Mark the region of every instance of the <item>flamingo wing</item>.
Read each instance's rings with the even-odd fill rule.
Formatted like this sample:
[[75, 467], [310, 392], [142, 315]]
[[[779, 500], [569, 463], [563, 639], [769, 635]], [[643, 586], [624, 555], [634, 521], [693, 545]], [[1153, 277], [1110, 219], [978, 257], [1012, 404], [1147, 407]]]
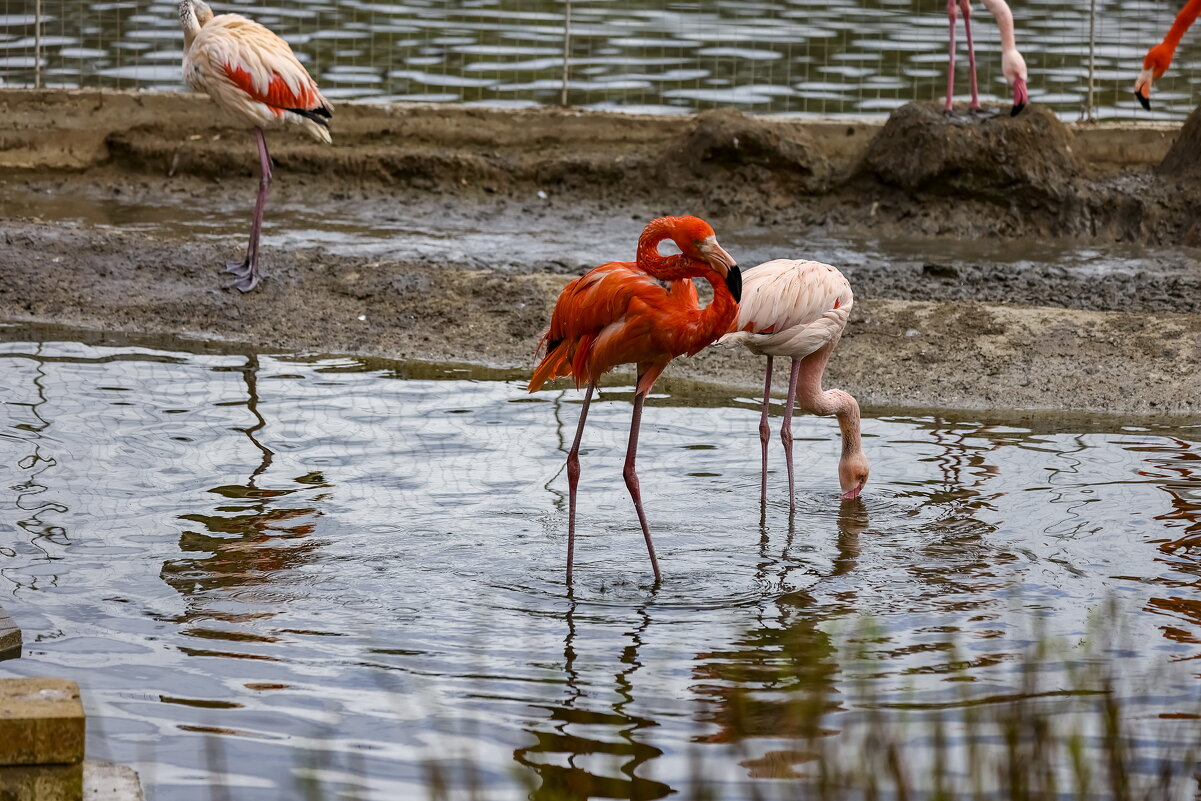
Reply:
[[[297, 115], [296, 122], [308, 121], [323, 129], [332, 115], [332, 105], [321, 93], [316, 83], [296, 57], [285, 41], [260, 24], [235, 14], [215, 16], [202, 27], [186, 57], [185, 77], [192, 88], [207, 92], [220, 104], [242, 116], [253, 124], [262, 125], [272, 117], [286, 119], [288, 114]], [[320, 131], [309, 131], [318, 139], [329, 139]]]
[[745, 344], [755, 352], [800, 358], [817, 350], [843, 331], [853, 304], [853, 295], [848, 281], [836, 268], [819, 262], [781, 259], [767, 262], [746, 272], [738, 318], [723, 342]]
[[578, 384], [595, 381], [606, 371], [624, 363], [666, 363], [673, 355], [670, 344], [670, 327], [665, 325], [665, 316], [678, 306], [697, 306], [697, 290], [689, 279], [661, 283], [630, 263], [619, 262], [600, 266], [568, 284], [557, 301], [548, 331], [543, 338], [547, 353], [535, 370], [529, 386], [533, 392], [549, 379], [570, 374]]

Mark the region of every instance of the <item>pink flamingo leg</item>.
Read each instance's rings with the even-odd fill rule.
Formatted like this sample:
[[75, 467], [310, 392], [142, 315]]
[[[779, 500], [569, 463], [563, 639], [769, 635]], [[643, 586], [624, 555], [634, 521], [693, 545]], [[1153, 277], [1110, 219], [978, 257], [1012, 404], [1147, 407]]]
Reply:
[[572, 580], [575, 532], [575, 519], [577, 490], [580, 472], [579, 450], [586, 419], [593, 394], [596, 385], [593, 383], [588, 385], [574, 441], [567, 460], [567, 469], [569, 485], [569, 519], [566, 580], [569, 585]]
[[790, 506], [790, 514], [795, 510], [793, 454], [793, 439], [791, 426], [801, 364], [801, 360], [794, 358], [790, 374], [789, 385], [781, 431], [781, 436], [786, 456]]
[[641, 415], [645, 398], [643, 392], [637, 392], [635, 396], [628, 448], [623, 473], [626, 484], [633, 501], [646, 543], [656, 583], [661, 582], [661, 575], [654, 547], [640, 497], [639, 482], [635, 469], [635, 463]]
[[949, 55], [947, 81], [947, 95], [944, 110], [948, 112], [952, 111], [953, 105], [954, 82], [955, 72], [956, 30], [957, 11], [956, 0], [948, 0], [947, 9], [949, 20]]
[[960, 0], [962, 10], [968, 51], [971, 98], [970, 110], [979, 111], [981, 107], [979, 100], [976, 69], [976, 65], [970, 20], [971, 13], [970, 0]]
[[258, 249], [266, 198], [269, 192], [272, 178], [271, 161], [267, 148], [264, 134], [261, 128], [255, 127], [253, 131], [259, 151], [261, 176], [246, 256], [242, 263], [230, 262], [226, 269], [237, 277], [230, 285], [244, 292], [248, 292], [256, 287], [260, 279], [258, 268]]
[[770, 431], [768, 423], [770, 393], [772, 383], [773, 357], [769, 355], [767, 359], [764, 394], [761, 418], [759, 429], [762, 453], [761, 490], [761, 505], [766, 504], [768, 456], [768, 444], [770, 436]]

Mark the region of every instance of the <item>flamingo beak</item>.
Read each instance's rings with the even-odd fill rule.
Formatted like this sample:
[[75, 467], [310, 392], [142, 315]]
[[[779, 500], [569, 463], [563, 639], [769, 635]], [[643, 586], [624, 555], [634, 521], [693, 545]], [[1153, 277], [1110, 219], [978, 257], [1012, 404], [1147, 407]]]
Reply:
[[716, 272], [723, 277], [731, 294], [736, 302], [741, 300], [742, 279], [740, 270], [734, 258], [718, 244], [715, 237], [711, 237], [700, 242], [698, 248], [703, 258], [712, 268]]
[[866, 483], [865, 479], [855, 487], [839, 496], [841, 500], [853, 500], [858, 498]]
[[1011, 117], [1017, 117], [1025, 107], [1029, 101], [1028, 89], [1026, 80], [1020, 77], [1015, 79], [1013, 87], [1014, 93], [1014, 104], [1011, 110]]
[[1139, 102], [1145, 110], [1150, 111], [1151, 109], [1149, 98], [1150, 89], [1154, 81], [1153, 74], [1151, 69], [1144, 69], [1140, 73], [1136, 81], [1134, 89], [1134, 93]]

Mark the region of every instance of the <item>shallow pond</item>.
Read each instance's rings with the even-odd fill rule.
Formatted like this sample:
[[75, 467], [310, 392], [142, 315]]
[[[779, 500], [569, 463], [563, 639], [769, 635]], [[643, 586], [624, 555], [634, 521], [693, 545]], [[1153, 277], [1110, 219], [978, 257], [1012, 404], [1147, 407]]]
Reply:
[[[647, 405], [639, 470], [665, 580], [655, 588], [620, 472], [632, 388], [613, 385], [592, 408], [585, 440], [576, 582], [570, 591], [563, 582], [566, 512], [565, 452], [576, 423], [581, 393], [566, 388], [528, 395], [517, 373], [253, 351], [199, 342], [132, 340], [22, 326], [0, 327], [0, 601], [26, 631], [25, 658], [0, 665], [0, 675], [57, 675], [80, 682], [89, 716], [89, 756], [134, 764], [155, 799], [323, 797], [420, 798], [431, 782], [487, 786], [486, 798], [658, 798], [708, 782], [721, 797], [786, 797], [818, 747], [852, 753], [873, 731], [906, 729], [911, 776], [942, 750], [960, 762], [977, 742], [969, 728], [950, 728], [941, 747], [923, 728], [942, 718], [959, 727], [965, 710], [1009, 708], [1024, 699], [1067, 721], [1100, 696], [1121, 704], [1129, 732], [1157, 758], [1195, 741], [1201, 613], [1197, 592], [1201, 530], [1201, 429], [1091, 420], [948, 418], [876, 409], [863, 423], [873, 476], [861, 502], [837, 502], [837, 429], [832, 420], [798, 417], [798, 513], [789, 519], [777, 442], [768, 506], [759, 508], [756, 399], [671, 383]], [[1050, 642], [1033, 687], [1026, 655], [1035, 641]], [[1154, 776], [1159, 764], [1146, 758], [1133, 771]]]
[[[355, 98], [376, 101], [459, 102], [506, 106], [559, 103], [563, 86], [564, 9], [572, 8], [568, 103], [588, 108], [674, 113], [719, 105], [772, 113], [881, 115], [911, 100], [939, 100], [946, 92], [947, 16], [943, 0], [716, 0], [696, 2], [517, 0], [411, 0], [405, 3], [376, 3], [365, 0], [287, 0], [267, 5], [212, 3], [216, 12], [246, 12], [287, 38], [332, 99]], [[42, 79], [46, 85], [181, 90], [182, 40], [175, 3], [118, 0], [99, 4], [45, 3], [41, 34]], [[1135, 119], [1182, 119], [1195, 106], [1200, 38], [1186, 35], [1167, 77], [1155, 88], [1155, 114], [1141, 111], [1131, 92], [1145, 52], [1164, 37], [1182, 1], [1108, 0], [1096, 3], [1095, 107], [1099, 116]], [[1071, 120], [1079, 116], [1088, 96], [1090, 4], [1039, 0], [1012, 0], [1019, 46], [1029, 64], [1031, 97]], [[1, 0], [0, 5], [0, 85], [33, 85], [39, 49], [33, 1]], [[1001, 73], [999, 37], [992, 16], [976, 2], [974, 18], [982, 97], [1007, 103], [1010, 94]], [[965, 36], [959, 27], [959, 98], [967, 99]]]

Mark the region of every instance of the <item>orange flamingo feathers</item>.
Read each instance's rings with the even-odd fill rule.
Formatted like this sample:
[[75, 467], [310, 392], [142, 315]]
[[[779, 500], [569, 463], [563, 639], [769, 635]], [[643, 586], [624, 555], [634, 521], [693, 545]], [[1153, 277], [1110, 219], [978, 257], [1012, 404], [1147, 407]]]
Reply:
[[1135, 82], [1134, 93], [1145, 110], [1151, 110], [1149, 97], [1152, 86], [1168, 69], [1180, 42], [1185, 34], [1201, 13], [1201, 0], [1190, 0], [1179, 13], [1169, 31], [1161, 43], [1151, 48], [1144, 59], [1143, 67]]
[[[574, 442], [568, 456], [569, 516], [566, 580], [570, 585], [573, 568], [576, 496], [580, 472], [579, 449], [591, 399], [601, 375], [619, 365], [635, 363], [638, 373], [628, 447], [623, 474], [644, 535], [656, 583], [662, 578], [642, 504], [635, 462], [641, 415], [645, 397], [669, 362], [679, 355], [693, 355], [722, 336], [736, 319], [741, 291], [741, 274], [734, 259], [718, 244], [712, 228], [697, 217], [661, 217], [648, 224], [639, 238], [636, 261], [603, 264], [569, 283], [561, 292], [540, 347], [546, 351], [532, 376], [528, 390], [537, 391], [550, 379], [568, 376], [587, 388]], [[702, 310], [693, 278], [705, 278], [713, 288], [714, 299]], [[670, 238], [682, 252], [671, 256], [660, 255], [658, 245]]]

